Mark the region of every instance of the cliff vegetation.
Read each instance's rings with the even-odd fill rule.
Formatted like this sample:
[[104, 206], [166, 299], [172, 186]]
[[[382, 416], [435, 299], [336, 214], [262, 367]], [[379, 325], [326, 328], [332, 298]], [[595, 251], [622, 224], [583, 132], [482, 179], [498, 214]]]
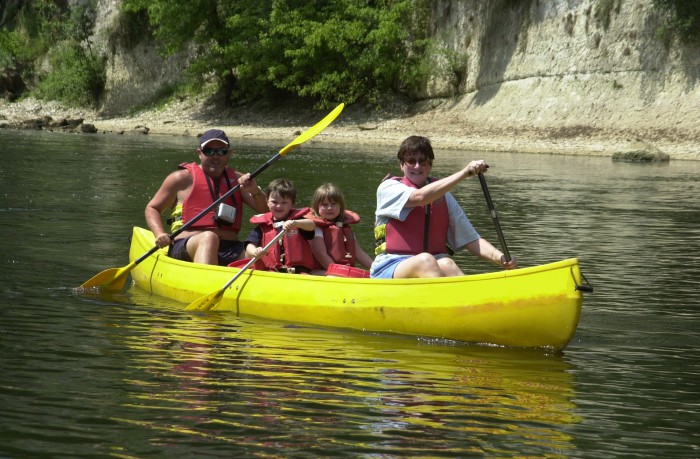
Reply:
[[[470, 0], [332, 0], [278, 0], [274, 2], [235, 2], [224, 0], [7, 0], [0, 5], [0, 92], [7, 101], [58, 101], [68, 108], [83, 108], [88, 117], [107, 120], [176, 106], [199, 110], [208, 115], [201, 123], [241, 124], [241, 111], [276, 112], [278, 124], [298, 111], [304, 117], [344, 101], [350, 107], [349, 118], [361, 130], [420, 131], [433, 137], [460, 133], [493, 138], [494, 149], [508, 148], [502, 137], [527, 137], [545, 151], [554, 149], [554, 142], [610, 140], [654, 143], [677, 158], [700, 159], [696, 146], [700, 140], [700, 90], [700, 3], [696, 0]], [[588, 148], [603, 154], [613, 154], [608, 145]], [[217, 116], [205, 110], [211, 104]]]

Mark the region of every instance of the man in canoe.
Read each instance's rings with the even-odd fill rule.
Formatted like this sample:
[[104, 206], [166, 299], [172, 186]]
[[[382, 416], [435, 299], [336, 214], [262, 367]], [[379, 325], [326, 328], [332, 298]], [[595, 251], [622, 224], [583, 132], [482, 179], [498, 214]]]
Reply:
[[[178, 170], [168, 175], [145, 209], [146, 222], [156, 238], [155, 242], [158, 247], [170, 246], [168, 254], [173, 258], [202, 264], [225, 265], [242, 258], [245, 252], [243, 242], [238, 239], [243, 217], [243, 202], [259, 213], [267, 211], [265, 196], [251, 175], [238, 172], [227, 165], [231, 155], [229, 141], [224, 131], [213, 129], [205, 132], [200, 138], [196, 152], [200, 164], [193, 162], [180, 164]], [[239, 188], [221, 203], [192, 223], [173, 240], [163, 227], [162, 214], [167, 208], [172, 209], [172, 217], [168, 220], [171, 232], [193, 220], [205, 209], [228, 191], [240, 184]]]
[[503, 253], [478, 234], [469, 221], [460, 205], [449, 191], [464, 179], [485, 172], [489, 166], [482, 160], [472, 161], [461, 170], [445, 178], [437, 179], [430, 177], [434, 155], [429, 139], [412, 135], [403, 141], [398, 151], [397, 156], [403, 177], [388, 177], [378, 186], [375, 231], [376, 256], [370, 271], [372, 278], [413, 278], [459, 276], [464, 274], [449, 256], [447, 246], [456, 252], [465, 249], [473, 254], [507, 269], [516, 268], [517, 262], [513, 259], [507, 262]]

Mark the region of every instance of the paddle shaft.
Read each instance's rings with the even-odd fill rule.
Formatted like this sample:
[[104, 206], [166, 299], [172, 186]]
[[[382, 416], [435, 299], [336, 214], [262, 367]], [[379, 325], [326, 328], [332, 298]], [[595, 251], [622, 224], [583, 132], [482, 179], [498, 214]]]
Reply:
[[213, 309], [222, 299], [226, 291], [250, 266], [258, 260], [271, 248], [273, 244], [277, 243], [282, 236], [287, 232], [284, 229], [274, 237], [269, 243], [264, 246], [260, 252], [241, 268], [241, 270], [232, 277], [222, 288], [215, 292], [207, 295], [196, 300], [188, 305], [184, 310], [195, 310], [199, 311], [203, 310], [208, 311]]
[[501, 247], [506, 259], [506, 262], [510, 262], [511, 258], [503, 233], [499, 222], [496, 210], [490, 195], [486, 181], [482, 173], [478, 174], [479, 179], [490, 213], [492, 220], [494, 224]]
[[254, 257], [247, 263], [241, 269], [231, 280], [230, 279], [221, 290], [222, 293], [232, 285], [242, 273], [250, 267], [254, 263], [258, 260], [276, 243], [282, 238], [287, 231], [283, 229], [267, 244], [263, 247], [261, 252]]

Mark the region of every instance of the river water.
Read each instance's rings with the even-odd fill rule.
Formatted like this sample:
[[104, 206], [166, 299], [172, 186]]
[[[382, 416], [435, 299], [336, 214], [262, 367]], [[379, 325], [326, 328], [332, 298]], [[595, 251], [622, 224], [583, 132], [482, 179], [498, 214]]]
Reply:
[[[595, 291], [585, 296], [581, 319], [573, 340], [563, 352], [495, 348], [440, 341], [308, 327], [219, 313], [198, 314], [182, 311], [184, 306], [131, 287], [118, 294], [80, 294], [73, 288], [106, 268], [126, 266], [131, 227], [144, 225], [143, 208], [164, 177], [182, 161], [194, 160], [194, 138], [66, 134], [0, 130], [0, 238], [2, 242], [0, 298], [0, 456], [9, 458], [76, 457], [470, 457], [700, 457], [700, 300], [700, 163], [641, 164], [613, 163], [610, 158], [443, 151], [436, 145], [435, 176], [446, 175], [470, 159], [483, 158], [492, 166], [486, 177], [509, 248], [524, 267], [576, 256]], [[374, 192], [383, 175], [396, 169], [393, 150], [323, 146], [322, 135], [283, 158], [259, 177], [261, 185], [282, 175], [296, 181], [303, 205], [320, 182], [333, 181], [344, 189], [349, 206], [365, 218], [355, 231], [366, 250], [370, 249]], [[498, 243], [478, 181], [471, 178], [454, 191], [482, 236]], [[250, 172], [275, 154], [283, 145], [236, 143], [233, 166]], [[470, 256], [459, 255], [457, 260], [468, 274], [494, 269]]]

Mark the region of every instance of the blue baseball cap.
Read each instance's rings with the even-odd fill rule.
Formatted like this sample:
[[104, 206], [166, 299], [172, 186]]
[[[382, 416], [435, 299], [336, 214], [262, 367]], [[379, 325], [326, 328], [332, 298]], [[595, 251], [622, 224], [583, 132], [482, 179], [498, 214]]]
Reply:
[[213, 129], [205, 132], [199, 139], [200, 143], [200, 148], [204, 147], [210, 142], [218, 140], [229, 146], [229, 142], [228, 138], [223, 130]]

